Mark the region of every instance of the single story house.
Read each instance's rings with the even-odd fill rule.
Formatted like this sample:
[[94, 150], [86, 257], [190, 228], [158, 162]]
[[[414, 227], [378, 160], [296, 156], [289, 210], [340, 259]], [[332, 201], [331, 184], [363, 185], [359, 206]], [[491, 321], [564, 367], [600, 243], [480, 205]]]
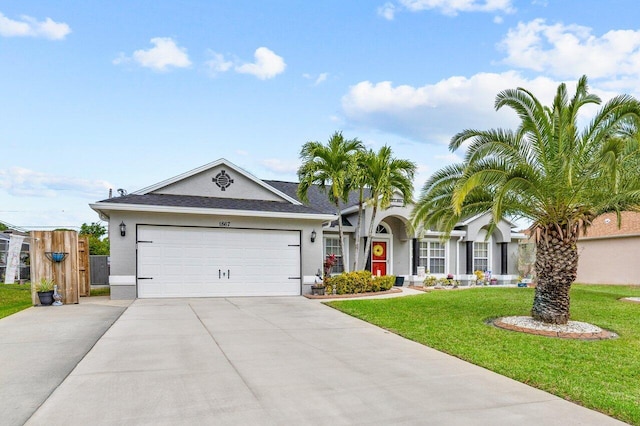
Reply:
[[[310, 286], [318, 281], [325, 256], [336, 253], [338, 262], [333, 272], [340, 272], [353, 261], [355, 254], [355, 228], [358, 206], [355, 196], [342, 206], [341, 217], [345, 232], [345, 253], [341, 254], [335, 208], [317, 186], [309, 189], [309, 204], [303, 204], [296, 195], [298, 183], [260, 179], [225, 159], [222, 159], [126, 195], [106, 199], [89, 205], [108, 223], [111, 248], [111, 297], [117, 299], [183, 297], [295, 295], [311, 293]], [[475, 270], [489, 271], [501, 282], [513, 282], [517, 274], [518, 241], [525, 236], [513, 231], [513, 224], [501, 221], [492, 234], [487, 236], [489, 215], [474, 216], [458, 224], [449, 239], [443, 241], [441, 232], [426, 230], [414, 231], [408, 222], [412, 207], [399, 198], [373, 218], [376, 231], [367, 265], [374, 274], [403, 276], [406, 283], [422, 279], [421, 272], [426, 269], [440, 278], [452, 274], [464, 283], [471, 281]], [[368, 206], [361, 226], [362, 252], [372, 211]]]
[[616, 213], [610, 213], [599, 216], [592, 222], [585, 235], [581, 235], [578, 240], [578, 250], [579, 256], [576, 282], [590, 284], [640, 284], [640, 265], [637, 255], [640, 244], [640, 213], [632, 212], [622, 212], [622, 223], [618, 228]]

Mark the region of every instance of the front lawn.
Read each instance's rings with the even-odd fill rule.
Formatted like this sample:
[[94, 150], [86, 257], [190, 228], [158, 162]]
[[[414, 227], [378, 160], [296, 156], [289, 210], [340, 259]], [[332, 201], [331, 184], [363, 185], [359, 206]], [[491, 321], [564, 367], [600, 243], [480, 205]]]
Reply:
[[594, 341], [566, 340], [532, 335], [499, 329], [486, 324], [487, 320], [503, 316], [530, 315], [534, 289], [518, 288], [480, 288], [457, 291], [438, 291], [416, 296], [374, 300], [353, 300], [328, 302], [330, 306], [418, 342], [538, 388], [627, 422], [640, 425], [640, 304], [617, 301], [622, 297], [640, 297], [640, 287], [573, 285], [571, 293], [571, 319], [590, 323], [617, 333], [620, 337], [612, 340]]
[[30, 284], [0, 284], [0, 318], [3, 318], [17, 312], [32, 306], [31, 292], [31, 288]]

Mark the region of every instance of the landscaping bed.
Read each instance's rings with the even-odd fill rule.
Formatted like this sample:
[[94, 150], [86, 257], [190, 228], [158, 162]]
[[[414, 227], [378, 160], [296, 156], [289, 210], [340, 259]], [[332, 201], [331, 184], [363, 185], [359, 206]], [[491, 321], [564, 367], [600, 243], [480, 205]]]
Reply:
[[319, 295], [305, 294], [304, 297], [311, 299], [340, 299], [359, 298], [364, 297], [381, 295], [388, 294], [400, 293], [403, 291], [399, 288], [393, 288], [384, 291], [374, 292], [359, 293], [349, 294], [331, 294]]

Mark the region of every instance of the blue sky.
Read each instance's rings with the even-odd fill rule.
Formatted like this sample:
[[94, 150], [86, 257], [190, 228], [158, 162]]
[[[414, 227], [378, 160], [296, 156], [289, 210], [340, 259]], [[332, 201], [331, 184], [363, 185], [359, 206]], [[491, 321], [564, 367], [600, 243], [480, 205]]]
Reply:
[[224, 157], [260, 178], [295, 181], [300, 147], [308, 140], [325, 141], [338, 129], [348, 138], [357, 137], [374, 150], [388, 143], [397, 157], [414, 160], [419, 166], [416, 195], [430, 173], [461, 158], [462, 152], [450, 153], [446, 146], [452, 135], [466, 128], [513, 127], [516, 123], [513, 112], [492, 110], [496, 93], [523, 85], [548, 103], [560, 81], [571, 85], [583, 74], [589, 75], [591, 90], [606, 99], [620, 92], [640, 96], [640, 4], [635, 0], [472, 0], [254, 1], [240, 0], [124, 1], [0, 0], [0, 213], [1, 221], [24, 227], [75, 226], [99, 220], [88, 204], [107, 197], [109, 188], [134, 191]]

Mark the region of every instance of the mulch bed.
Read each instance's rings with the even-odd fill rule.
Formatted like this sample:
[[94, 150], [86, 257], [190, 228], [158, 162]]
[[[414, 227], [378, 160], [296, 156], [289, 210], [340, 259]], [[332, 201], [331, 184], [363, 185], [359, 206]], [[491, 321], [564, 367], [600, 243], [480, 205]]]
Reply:
[[564, 331], [543, 330], [523, 327], [503, 322], [501, 317], [489, 322], [496, 327], [512, 331], [520, 332], [548, 337], [553, 337], [565, 339], [592, 340], [601, 340], [617, 338], [618, 334], [603, 329], [599, 332], [590, 332], [584, 333]]
[[304, 294], [303, 296], [309, 299], [343, 299], [364, 297], [389, 294], [400, 293], [403, 291], [399, 288], [394, 287], [389, 290], [385, 291], [364, 293], [348, 294], [336, 295], [330, 294], [332, 295], [318, 295]]
[[[460, 287], [439, 287], [433, 286], [429, 287], [409, 285], [408, 288], [424, 292], [428, 292], [442, 290], [462, 290], [463, 288], [459, 286]], [[465, 286], [464, 288], [469, 288], [469, 286]]]

